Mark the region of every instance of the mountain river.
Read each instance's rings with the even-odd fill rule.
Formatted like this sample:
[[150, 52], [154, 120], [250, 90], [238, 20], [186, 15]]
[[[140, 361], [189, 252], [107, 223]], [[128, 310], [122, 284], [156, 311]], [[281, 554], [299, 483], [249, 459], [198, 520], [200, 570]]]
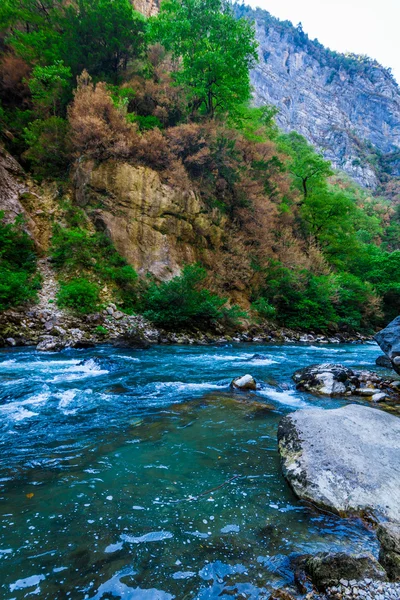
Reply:
[[[344, 520], [297, 501], [281, 474], [276, 438], [279, 419], [289, 412], [319, 406], [327, 410], [345, 404], [345, 399], [324, 399], [296, 392], [290, 377], [296, 369], [313, 363], [338, 362], [351, 367], [373, 368], [379, 352], [377, 345], [238, 345], [222, 346], [157, 346], [147, 351], [122, 350], [104, 346], [89, 350], [72, 350], [57, 354], [41, 354], [28, 348], [0, 350], [0, 599], [141, 600], [263, 598], [270, 589], [291, 582], [290, 555], [328, 550], [369, 551], [377, 554], [375, 535], [358, 520]], [[246, 394], [230, 392], [229, 383], [233, 377], [251, 373], [261, 385], [260, 391]]]

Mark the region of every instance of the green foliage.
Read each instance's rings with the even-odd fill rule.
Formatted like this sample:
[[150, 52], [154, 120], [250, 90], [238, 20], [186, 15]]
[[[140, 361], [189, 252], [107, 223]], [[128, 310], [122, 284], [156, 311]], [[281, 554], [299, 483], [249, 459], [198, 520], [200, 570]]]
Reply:
[[54, 116], [60, 112], [60, 102], [64, 91], [70, 87], [71, 69], [64, 65], [62, 61], [56, 61], [55, 63], [44, 67], [38, 65], [33, 69], [31, 77], [27, 83], [31, 92], [33, 104], [38, 115], [40, 114], [46, 118], [50, 115]]
[[36, 274], [36, 258], [34, 244], [32, 240], [23, 229], [23, 221], [18, 217], [14, 223], [6, 223], [4, 219], [4, 213], [0, 211], [0, 311], [8, 308], [36, 298], [37, 289], [40, 287], [40, 279]]
[[64, 31], [63, 38], [63, 58], [77, 76], [85, 68], [92, 76], [101, 77], [116, 83], [118, 82], [121, 74], [126, 71], [129, 61], [143, 56], [146, 48], [145, 39], [145, 19], [141, 14], [134, 10], [129, 0], [79, 0], [74, 4], [70, 4], [65, 11], [63, 22]]
[[94, 329], [94, 332], [98, 335], [104, 336], [108, 335], [109, 332], [108, 331], [106, 328], [100, 325]]
[[57, 116], [53, 116], [44, 120], [39, 119], [32, 121], [24, 130], [24, 138], [27, 148], [23, 155], [26, 160], [28, 160], [35, 175], [40, 179], [47, 177], [60, 178], [65, 177], [69, 162], [69, 156], [67, 144], [67, 137], [69, 129], [67, 121]]
[[321, 182], [325, 183], [327, 178], [333, 175], [331, 164], [315, 151], [315, 149], [306, 141], [304, 137], [294, 132], [281, 136], [279, 141], [281, 149], [289, 154], [290, 158], [288, 165], [288, 169], [294, 179], [294, 184], [301, 192], [303, 197], [305, 201], [314, 188], [321, 184]]
[[66, 282], [61, 282], [59, 291], [57, 297], [57, 302], [60, 307], [71, 309], [82, 314], [87, 314], [95, 312], [99, 308], [100, 298], [100, 289], [98, 285], [85, 278], [76, 278]]
[[[132, 308], [137, 304], [138, 284], [138, 277], [136, 272], [116, 250], [108, 237], [102, 233], [97, 232], [93, 233], [78, 227], [72, 227], [68, 228], [56, 226], [54, 230], [50, 252], [51, 259], [56, 268], [62, 273], [69, 276], [85, 273], [88, 278], [94, 278], [112, 286], [116, 295], [116, 299], [127, 308]], [[70, 214], [74, 212], [69, 208], [69, 220], [74, 222], [74, 218]]]
[[251, 304], [251, 309], [258, 314], [258, 316], [264, 319], [273, 319], [276, 315], [276, 308], [270, 304], [266, 298], [260, 297]]
[[181, 274], [166, 282], [157, 283], [153, 281], [143, 293], [140, 306], [144, 316], [157, 325], [169, 329], [178, 330], [196, 328], [206, 330], [214, 327], [217, 323], [222, 321], [231, 325], [236, 324], [246, 314], [235, 306], [230, 308], [226, 307], [227, 299], [211, 293], [205, 286], [207, 271], [199, 265], [186, 265]]
[[143, 116], [132, 113], [127, 113], [127, 120], [132, 123], [137, 123], [140, 131], [147, 131], [156, 128], [162, 129], [163, 125], [160, 120], [156, 117], [151, 115], [147, 116]]
[[199, 112], [212, 118], [216, 115], [234, 110], [239, 105], [249, 100], [251, 95], [249, 71], [257, 60], [255, 36], [252, 25], [244, 19], [236, 20], [229, 4], [222, 0], [163, 0], [159, 15], [151, 20], [150, 35], [152, 41], [162, 43], [178, 62], [179, 68], [174, 74], [176, 83], [185, 89], [192, 114]]

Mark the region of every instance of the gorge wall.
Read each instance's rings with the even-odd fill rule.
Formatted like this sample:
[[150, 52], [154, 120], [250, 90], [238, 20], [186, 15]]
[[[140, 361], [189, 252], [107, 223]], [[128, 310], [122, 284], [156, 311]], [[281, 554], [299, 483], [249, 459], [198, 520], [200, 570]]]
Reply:
[[366, 188], [375, 188], [386, 176], [400, 176], [400, 89], [390, 72], [373, 60], [365, 57], [341, 55], [324, 47], [316, 40], [311, 41], [301, 28], [274, 18], [267, 11], [236, 5], [235, 10], [237, 17], [243, 16], [255, 21], [257, 38], [259, 43], [259, 63], [252, 73], [255, 105], [272, 104], [278, 108], [277, 123], [286, 132], [294, 130], [303, 135], [332, 162], [335, 168], [344, 171]]

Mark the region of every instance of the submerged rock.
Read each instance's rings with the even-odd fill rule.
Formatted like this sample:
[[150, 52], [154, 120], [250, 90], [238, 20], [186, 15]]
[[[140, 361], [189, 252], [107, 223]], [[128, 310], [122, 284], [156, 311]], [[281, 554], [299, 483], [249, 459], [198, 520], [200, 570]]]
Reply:
[[378, 581], [387, 581], [386, 571], [370, 553], [364, 554], [351, 555], [343, 552], [344, 553], [323, 553], [307, 558], [304, 565], [305, 570], [312, 582], [319, 591], [324, 591], [329, 587], [336, 585], [342, 580], [346, 581], [359, 580], [369, 578]]
[[317, 394], [333, 396], [342, 395], [354, 388], [354, 384], [352, 384], [351, 379], [354, 375], [353, 371], [339, 364], [322, 364], [320, 365], [313, 365], [299, 370], [294, 373], [293, 378], [296, 384], [297, 389]]
[[241, 377], [233, 379], [231, 383], [231, 387], [235, 389], [244, 390], [256, 390], [256, 382], [254, 378], [250, 375], [248, 374]]
[[400, 316], [391, 321], [388, 326], [376, 334], [374, 338], [391, 362], [392, 366], [397, 373], [400, 373]]
[[333, 410], [315, 409], [297, 411], [283, 418], [279, 424], [278, 439], [283, 471], [297, 496], [343, 515], [375, 513], [389, 519], [398, 520], [400, 513], [400, 419], [383, 411], [354, 404]]
[[383, 523], [378, 527], [377, 534], [381, 547], [379, 556], [379, 560], [386, 570], [390, 580], [398, 582], [400, 581], [400, 523], [396, 523], [386, 522], [388, 523]]

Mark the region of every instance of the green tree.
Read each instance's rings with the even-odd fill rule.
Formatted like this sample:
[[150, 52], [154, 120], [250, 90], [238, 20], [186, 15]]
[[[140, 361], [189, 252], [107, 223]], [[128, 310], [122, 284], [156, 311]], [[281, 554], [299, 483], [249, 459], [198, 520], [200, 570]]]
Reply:
[[218, 114], [228, 112], [250, 99], [251, 93], [249, 71], [257, 60], [256, 44], [253, 26], [245, 19], [236, 20], [230, 6], [223, 0], [163, 0], [159, 15], [151, 20], [150, 36], [152, 40], [162, 43], [167, 50], [171, 52], [176, 62], [175, 81], [185, 89], [192, 114], [199, 112], [213, 118]]
[[63, 21], [64, 60], [71, 68], [74, 74], [78, 76], [85, 68], [93, 77], [103, 77], [113, 82], [117, 83], [122, 72], [126, 71], [128, 63], [131, 59], [142, 57], [146, 48], [145, 35], [146, 22], [143, 16], [134, 10], [129, 0], [78, 0], [76, 4], [72, 4], [66, 9]]
[[32, 99], [36, 114], [44, 117], [55, 116], [60, 113], [63, 93], [70, 85], [70, 81], [72, 76], [71, 69], [63, 64], [63, 61], [56, 61], [55, 63], [43, 67], [38, 65], [33, 69], [31, 77], [28, 82], [28, 85], [32, 95]]
[[326, 179], [334, 174], [332, 170], [330, 162], [325, 160], [322, 156], [318, 154], [312, 146], [306, 141], [304, 137], [295, 132], [280, 137], [280, 143], [282, 150], [288, 153], [290, 157], [288, 164], [288, 170], [293, 177], [295, 185], [302, 193], [303, 197], [303, 201], [306, 200], [313, 188], [326, 181]]

